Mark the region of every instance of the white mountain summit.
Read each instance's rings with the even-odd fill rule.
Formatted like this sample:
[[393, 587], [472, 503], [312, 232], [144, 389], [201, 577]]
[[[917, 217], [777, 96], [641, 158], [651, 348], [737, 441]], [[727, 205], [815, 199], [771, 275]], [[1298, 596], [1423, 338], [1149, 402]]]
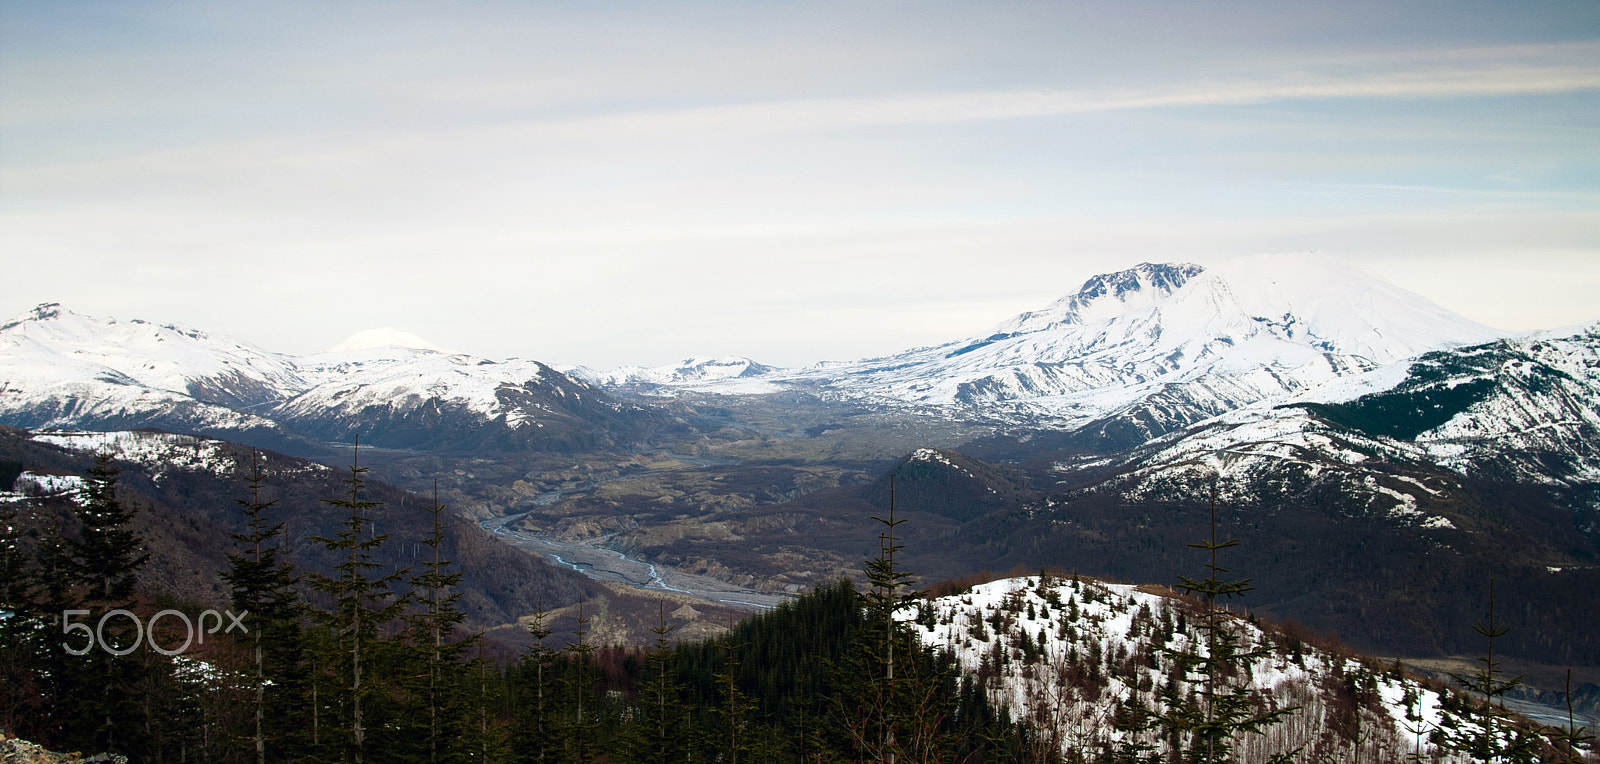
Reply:
[[884, 357], [778, 373], [769, 378], [824, 385], [839, 396], [893, 403], [980, 411], [987, 417], [1073, 428], [1107, 417], [1127, 415], [1139, 421], [1146, 436], [1248, 404], [1275, 399], [1433, 350], [1488, 341], [1505, 334], [1452, 313], [1419, 296], [1334, 259], [1310, 254], [1241, 257], [1211, 268], [1185, 264], [1146, 264], [1089, 279], [1078, 291], [1043, 308], [1005, 320], [985, 335]]
[[414, 334], [389, 327], [383, 327], [357, 332], [325, 352], [334, 353], [365, 350], [389, 346], [428, 351], [445, 352], [444, 349]]

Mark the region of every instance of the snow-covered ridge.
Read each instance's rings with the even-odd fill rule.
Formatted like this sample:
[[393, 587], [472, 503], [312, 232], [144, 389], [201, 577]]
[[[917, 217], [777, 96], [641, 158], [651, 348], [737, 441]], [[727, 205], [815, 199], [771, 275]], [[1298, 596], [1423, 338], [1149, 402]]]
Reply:
[[83, 485], [82, 477], [72, 475], [63, 475], [41, 474], [30, 471], [22, 471], [10, 486], [0, 487], [0, 504], [14, 504], [23, 503], [36, 496], [62, 496], [78, 501]]
[[397, 422], [421, 411], [436, 427], [448, 415], [451, 427], [496, 427], [533, 433], [559, 418], [568, 433], [583, 416], [571, 413], [570, 406], [594, 406], [601, 394], [534, 361], [498, 361], [442, 351], [416, 336], [390, 329], [359, 333], [330, 352], [300, 357], [266, 351], [249, 343], [180, 326], [87, 317], [46, 303], [0, 328], [0, 422], [31, 429], [126, 429], [148, 427], [257, 441], [278, 449], [353, 420]]
[[103, 454], [113, 459], [137, 464], [151, 471], [158, 481], [161, 474], [171, 469], [203, 471], [225, 477], [234, 474], [238, 465], [224, 442], [195, 436], [158, 432], [123, 431], [101, 432], [75, 431], [43, 431], [34, 433], [31, 439], [80, 453]]
[[[1154, 732], [1120, 731], [1115, 723], [1137, 707], [1158, 712], [1164, 709], [1160, 689], [1172, 679], [1172, 651], [1206, 652], [1193, 607], [1151, 588], [1063, 578], [1030, 576], [989, 582], [963, 593], [911, 604], [899, 613], [923, 644], [952, 652], [964, 672], [979, 679], [991, 699], [1010, 709], [1014, 717], [1035, 723], [1059, 751], [1091, 759], [1126, 742], [1148, 743], [1160, 751], [1166, 743]], [[1339, 713], [1349, 713], [1338, 687], [1354, 687], [1365, 697], [1354, 706], [1362, 716], [1363, 760], [1378, 760], [1370, 752], [1434, 754], [1433, 731], [1470, 724], [1448, 709], [1440, 693], [1408, 677], [1328, 653], [1237, 618], [1228, 627], [1242, 639], [1241, 649], [1264, 648], [1265, 654], [1247, 662], [1233, 681], [1255, 693], [1268, 708], [1301, 707], [1266, 734], [1238, 737], [1240, 761], [1261, 763], [1272, 753], [1301, 747], [1306, 760], [1345, 760], [1350, 744], [1335, 732]], [[1194, 682], [1179, 682], [1178, 692], [1196, 689]], [[1463, 760], [1441, 751], [1441, 761]]]

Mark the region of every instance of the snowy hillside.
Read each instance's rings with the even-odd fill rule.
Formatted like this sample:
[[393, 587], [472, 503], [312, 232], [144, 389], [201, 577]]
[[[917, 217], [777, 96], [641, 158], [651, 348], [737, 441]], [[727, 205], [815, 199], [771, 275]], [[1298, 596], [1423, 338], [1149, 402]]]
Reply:
[[[1198, 626], [1198, 606], [1171, 596], [1166, 589], [1033, 576], [995, 581], [909, 607], [901, 613], [923, 644], [952, 651], [965, 672], [978, 678], [991, 698], [1038, 726], [1047, 744], [1067, 755], [1095, 761], [1140, 744], [1164, 752], [1168, 743], [1150, 719], [1168, 709], [1164, 698], [1198, 692], [1198, 681], [1175, 667], [1175, 653], [1206, 653], [1206, 642]], [[1247, 690], [1255, 700], [1257, 711], [1297, 707], [1283, 722], [1258, 735], [1241, 734], [1235, 740], [1240, 762], [1264, 762], [1274, 753], [1298, 750], [1295, 761], [1398, 761], [1415, 752], [1435, 761], [1467, 761], [1467, 757], [1439, 749], [1440, 739], [1471, 734], [1480, 722], [1461, 702], [1396, 670], [1319, 649], [1294, 636], [1266, 630], [1240, 616], [1227, 625], [1241, 640], [1240, 650], [1261, 652], [1224, 681]]]
[[[31, 434], [31, 440], [57, 446], [74, 452], [106, 455], [116, 460], [139, 465], [159, 484], [165, 474], [174, 470], [199, 471], [226, 478], [238, 474], [237, 447], [224, 441], [162, 432], [121, 431], [101, 432], [75, 431], [44, 431]], [[305, 468], [320, 471], [329, 469], [320, 464], [308, 463]], [[276, 458], [268, 454], [259, 454], [261, 460]], [[263, 469], [268, 465], [262, 461]]]

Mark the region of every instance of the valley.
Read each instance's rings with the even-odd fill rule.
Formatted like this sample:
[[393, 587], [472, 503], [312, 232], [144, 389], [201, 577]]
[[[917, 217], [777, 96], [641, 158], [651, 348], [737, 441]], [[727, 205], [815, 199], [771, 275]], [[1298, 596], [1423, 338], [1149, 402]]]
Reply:
[[1473, 654], [1490, 578], [1520, 613], [1498, 649], [1531, 666], [1599, 667], [1600, 559], [1600, 324], [1508, 338], [1365, 274], [1310, 256], [1247, 259], [1221, 268], [1149, 263], [1090, 279], [1075, 293], [968, 338], [877, 358], [785, 370], [742, 358], [694, 358], [666, 367], [607, 372], [389, 344], [294, 357], [184, 327], [89, 317], [46, 304], [0, 328], [0, 423], [35, 431], [151, 428], [283, 451], [340, 468], [357, 438], [370, 477], [414, 497], [438, 497], [481, 541], [550, 563], [529, 569], [527, 581], [494, 581], [488, 557], [474, 551], [487, 624], [508, 632], [547, 588], [562, 619], [581, 596], [613, 598], [608, 633], [635, 641], [648, 631], [652, 596], [750, 612], [863, 572], [893, 490], [905, 565], [922, 585], [981, 573], [1061, 570], [1137, 584], [1169, 585], [1197, 568], [1190, 544], [1205, 531], [1205, 496], [1217, 486], [1221, 532], [1241, 540], [1233, 568], [1255, 586], [1243, 606], [1339, 638], [1360, 651], [1426, 660]]
[[598, 539], [596, 543], [564, 542], [508, 529], [507, 524], [522, 518], [516, 515], [481, 522], [482, 528], [509, 545], [550, 559], [598, 581], [614, 582], [645, 591], [669, 592], [727, 606], [734, 609], [771, 609], [788, 597], [738, 588], [724, 581], [706, 576], [695, 575], [637, 560], [604, 546], [606, 539]]

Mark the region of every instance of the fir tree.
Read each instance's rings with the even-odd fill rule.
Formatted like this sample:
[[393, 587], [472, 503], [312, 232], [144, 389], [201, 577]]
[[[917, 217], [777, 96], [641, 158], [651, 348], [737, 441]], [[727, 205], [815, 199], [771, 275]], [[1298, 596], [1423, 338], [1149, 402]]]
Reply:
[[96, 619], [97, 648], [90, 659], [97, 665], [91, 677], [78, 674], [88, 667], [69, 663], [65, 677], [79, 676], [78, 682], [98, 684], [98, 699], [91, 699], [87, 693], [75, 693], [90, 718], [79, 718], [74, 731], [93, 729], [90, 739], [74, 735], [74, 742], [113, 752], [121, 745], [128, 747], [130, 740], [119, 739], [118, 731], [135, 729], [138, 711], [134, 689], [139, 680], [141, 664], [119, 651], [132, 651], [140, 637], [133, 616], [111, 613], [131, 607], [139, 569], [149, 558], [141, 538], [129, 528], [135, 513], [116, 496], [120, 470], [112, 465], [109, 454], [100, 453], [84, 477], [77, 514], [79, 534], [66, 542], [72, 571], [68, 580], [84, 588], [82, 603]]
[[300, 728], [289, 716], [290, 709], [299, 705], [295, 692], [305, 684], [298, 671], [301, 658], [298, 619], [300, 604], [295, 588], [300, 580], [274, 541], [282, 531], [283, 523], [271, 524], [266, 515], [277, 500], [263, 501], [261, 491], [265, 478], [261, 470], [259, 450], [252, 453], [251, 473], [247, 480], [250, 499], [236, 499], [246, 520], [246, 532], [230, 534], [241, 548], [228, 556], [230, 567], [221, 576], [230, 585], [230, 598], [241, 619], [248, 617], [253, 664], [252, 699], [254, 722], [250, 738], [257, 763], [266, 762], [269, 738], [280, 744]]
[[[1252, 590], [1251, 579], [1227, 580], [1221, 577], [1229, 571], [1218, 564], [1218, 551], [1238, 545], [1237, 538], [1218, 543], [1216, 532], [1216, 506], [1218, 486], [1213, 481], [1210, 498], [1210, 536], [1208, 540], [1187, 545], [1209, 553], [1206, 579], [1180, 577], [1181, 587], [1188, 593], [1201, 595], [1204, 604], [1198, 628], [1204, 635], [1207, 650], [1202, 655], [1191, 649], [1179, 651], [1165, 650], [1174, 660], [1184, 680], [1200, 682], [1198, 697], [1180, 692], [1178, 682], [1169, 683], [1162, 693], [1165, 708], [1156, 721], [1177, 745], [1185, 762], [1212, 764], [1232, 764], [1234, 738], [1240, 734], [1259, 733], [1283, 720], [1295, 706], [1256, 714], [1254, 701], [1245, 687], [1228, 685], [1227, 676], [1256, 658], [1269, 654], [1267, 649], [1243, 650], [1241, 637], [1230, 624], [1233, 615], [1217, 600], [1240, 596]], [[1290, 762], [1297, 750], [1274, 755], [1272, 762]]]
[[673, 652], [669, 638], [676, 628], [668, 624], [664, 612], [665, 602], [661, 600], [658, 604], [658, 623], [650, 631], [656, 637], [646, 656], [644, 680], [639, 687], [639, 718], [633, 745], [633, 761], [655, 764], [670, 764], [684, 759], [686, 742], [683, 732], [687, 719], [679, 703], [681, 689], [672, 669]]
[[1516, 725], [1504, 706], [1503, 698], [1506, 693], [1521, 685], [1521, 676], [1501, 679], [1500, 660], [1495, 658], [1494, 641], [1509, 632], [1510, 628], [1495, 619], [1495, 582], [1492, 577], [1489, 582], [1488, 619], [1474, 624], [1474, 630], [1487, 639], [1487, 653], [1477, 659], [1480, 669], [1471, 675], [1451, 675], [1471, 693], [1479, 693], [1483, 699], [1483, 708], [1470, 731], [1445, 734], [1445, 747], [1465, 753], [1486, 762], [1533, 762], [1536, 738]]
[[724, 723], [723, 738], [727, 746], [724, 750], [726, 755], [725, 760], [730, 764], [738, 764], [742, 753], [746, 754], [744, 758], [749, 761], [751, 742], [744, 733], [747, 721], [755, 708], [755, 703], [738, 687], [739, 667], [735, 652], [742, 646], [736, 640], [732, 614], [728, 614], [728, 628], [719, 646], [725, 652], [725, 662], [717, 680], [723, 691], [723, 704], [719, 711]]
[[843, 667], [839, 714], [859, 758], [891, 764], [901, 760], [924, 761], [942, 758], [955, 742], [949, 732], [953, 696], [948, 661], [936, 660], [925, 652], [895, 614], [911, 598], [907, 593], [914, 575], [900, 568], [895, 556], [904, 548], [897, 534], [905, 520], [896, 517], [894, 475], [890, 476], [890, 508], [886, 518], [871, 518], [882, 525], [879, 554], [863, 566], [871, 588], [864, 595], [865, 622]]
[[108, 455], [100, 454], [86, 474], [81, 495], [82, 507], [77, 511], [80, 527], [78, 537], [68, 543], [76, 570], [75, 579], [88, 587], [86, 601], [97, 603], [108, 609], [127, 606], [132, 599], [139, 569], [149, 558], [142, 541], [130, 528], [135, 513], [116, 497], [120, 469], [113, 466]]
[[508, 757], [507, 731], [499, 710], [506, 700], [504, 679], [498, 671], [491, 670], [489, 663], [482, 655], [480, 645], [479, 652], [467, 665], [465, 671], [454, 672], [461, 684], [458, 692], [471, 698], [466, 716], [458, 737], [455, 741], [455, 755], [449, 759], [453, 761], [492, 763], [506, 761]]
[[521, 664], [521, 721], [518, 733], [518, 749], [523, 751], [524, 760], [540, 764], [555, 761], [560, 748], [552, 721], [555, 699], [551, 684], [559, 651], [545, 643], [554, 633], [548, 621], [550, 615], [541, 602], [539, 609], [530, 616], [526, 628], [535, 641], [523, 656]]
[[18, 512], [9, 504], [0, 507], [0, 729], [19, 730], [28, 720], [37, 718], [41, 709], [36, 639], [31, 638], [38, 629], [33, 628], [35, 613], [29, 598], [30, 558], [22, 543], [25, 533]]
[[422, 563], [423, 573], [410, 578], [414, 598], [423, 607], [420, 611], [407, 617], [411, 640], [416, 651], [420, 652], [425, 672], [416, 678], [419, 692], [427, 705], [428, 762], [434, 764], [442, 760], [447, 736], [451, 735], [458, 706], [455, 689], [459, 683], [453, 680], [461, 658], [479, 636], [473, 635], [463, 640], [453, 640], [454, 631], [466, 618], [457, 604], [462, 594], [454, 589], [465, 574], [461, 571], [447, 572], [452, 561], [442, 559], [441, 550], [444, 540], [444, 525], [440, 517], [445, 507], [438, 501], [437, 481], [435, 481], [433, 504], [424, 511], [429, 512], [431, 527], [423, 542], [432, 555]]
[[564, 731], [570, 761], [586, 763], [592, 760], [597, 752], [596, 731], [598, 727], [598, 711], [593, 700], [594, 690], [591, 677], [592, 665], [592, 655], [597, 648], [587, 639], [593, 618], [585, 615], [585, 600], [580, 596], [574, 633], [575, 641], [568, 643], [564, 651], [571, 656], [571, 666], [567, 672], [569, 696], [573, 703], [572, 716]]
[[1576, 726], [1571, 691], [1572, 671], [1569, 667], [1567, 671], [1565, 692], [1568, 714], [1568, 721], [1565, 728], [1557, 727], [1547, 728], [1546, 733], [1555, 749], [1559, 764], [1581, 764], [1584, 756], [1583, 747], [1593, 745], [1596, 737], [1587, 733], [1587, 728]]
[[339, 755], [347, 755], [359, 764], [365, 760], [367, 724], [363, 714], [366, 701], [375, 695], [374, 682], [363, 673], [371, 662], [381, 626], [393, 621], [405, 610], [406, 598], [393, 595], [392, 586], [408, 572], [404, 570], [373, 578], [373, 572], [382, 566], [373, 560], [373, 552], [387, 540], [389, 535], [366, 532], [371, 519], [367, 514], [382, 504], [363, 498], [365, 468], [359, 467], [358, 458], [353, 454], [348, 499], [323, 499], [324, 503], [350, 511], [341, 531], [334, 536], [310, 538], [331, 552], [343, 554], [344, 559], [333, 567], [337, 575], [332, 577], [314, 573], [310, 577], [312, 587], [332, 600], [327, 610], [313, 610], [313, 617], [327, 629], [326, 633], [337, 652], [329, 662], [337, 704], [347, 710], [347, 723], [338, 742]]

